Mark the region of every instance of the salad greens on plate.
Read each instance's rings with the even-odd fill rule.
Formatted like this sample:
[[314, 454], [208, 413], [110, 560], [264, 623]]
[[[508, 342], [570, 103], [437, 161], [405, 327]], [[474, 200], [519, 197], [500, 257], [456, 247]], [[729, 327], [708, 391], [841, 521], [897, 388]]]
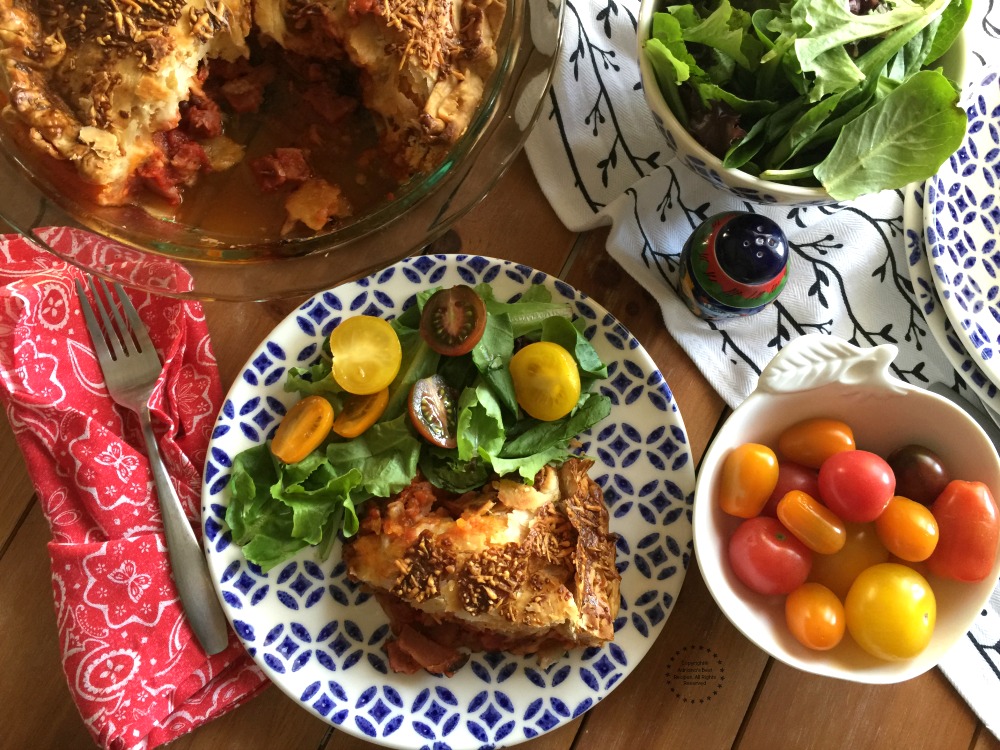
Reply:
[[[452, 356], [439, 353], [421, 334], [421, 317], [436, 288], [417, 295], [416, 303], [389, 322], [398, 337], [401, 350], [400, 368], [388, 389], [388, 403], [378, 420], [357, 437], [346, 439], [332, 433], [300, 462], [284, 463], [271, 453], [270, 440], [241, 452], [234, 458], [229, 484], [230, 499], [225, 519], [246, 558], [266, 571], [307, 546], [314, 545], [325, 559], [339, 533], [350, 536], [358, 531], [358, 507], [372, 497], [390, 497], [407, 487], [419, 474], [441, 490], [459, 494], [482, 486], [493, 475], [517, 475], [529, 483], [546, 463], [559, 463], [574, 455], [573, 439], [611, 413], [609, 398], [591, 389], [608, 372], [566, 303], [555, 303], [545, 286], [533, 286], [513, 302], [497, 301], [488, 283], [474, 288], [485, 307], [485, 328], [472, 350]], [[533, 341], [554, 342], [571, 354], [579, 375], [580, 397], [565, 416], [547, 421], [531, 418], [519, 404], [509, 364], [517, 349]], [[453, 388], [454, 447], [440, 447], [423, 438], [411, 414], [413, 387], [432, 378]], [[285, 391], [327, 399], [339, 415], [351, 397], [336, 380], [327, 337], [323, 352], [308, 366], [287, 371]]]
[[770, 181], [822, 187], [840, 201], [929, 178], [961, 143], [967, 119], [958, 105], [959, 87], [940, 67], [942, 57], [953, 45], [970, 13], [972, 0], [701, 0], [685, 3], [669, 0], [653, 16], [649, 38], [643, 46], [666, 102], [681, 124], [728, 168], [736, 168]]

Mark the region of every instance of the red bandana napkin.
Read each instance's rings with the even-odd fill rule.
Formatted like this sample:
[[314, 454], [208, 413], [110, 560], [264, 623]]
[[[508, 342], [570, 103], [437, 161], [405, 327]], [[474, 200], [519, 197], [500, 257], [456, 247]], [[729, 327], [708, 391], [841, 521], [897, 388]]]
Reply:
[[[72, 695], [91, 734], [104, 748], [151, 748], [171, 740], [238, 705], [268, 684], [234, 636], [225, 652], [207, 658], [186, 620], [169, 569], [158, 506], [137, 418], [109, 398], [72, 284], [82, 272], [19, 237], [0, 237], [0, 396], [24, 457], [52, 535], [49, 550], [62, 661]], [[163, 457], [190, 519], [198, 519], [202, 465], [222, 394], [201, 305], [129, 291], [165, 366], [150, 405]], [[55, 247], [72, 245], [73, 255], [103, 252], [112, 243], [76, 230], [50, 230], [46, 239]]]

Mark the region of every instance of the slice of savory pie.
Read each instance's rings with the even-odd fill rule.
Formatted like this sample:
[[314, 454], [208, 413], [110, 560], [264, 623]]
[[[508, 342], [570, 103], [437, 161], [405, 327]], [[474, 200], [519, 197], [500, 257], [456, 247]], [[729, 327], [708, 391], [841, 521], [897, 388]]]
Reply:
[[[252, 23], [249, 0], [0, 0], [0, 38], [4, 71], [8, 85], [8, 106], [26, 127], [29, 141], [47, 154], [73, 164], [83, 184], [75, 187], [99, 205], [125, 204], [144, 180], [160, 186], [168, 195], [194, 179], [210, 157], [202, 147], [192, 148], [188, 138], [175, 129], [182, 118], [182, 102], [198, 109], [206, 59], [217, 57], [232, 60], [247, 56], [246, 38]], [[209, 104], [200, 113], [201, 126], [218, 135], [217, 111]], [[241, 156], [229, 147], [226, 161]]]
[[359, 533], [345, 544], [344, 555], [350, 576], [371, 588], [388, 616], [395, 639], [387, 645], [390, 667], [396, 671], [411, 673], [424, 669], [449, 675], [466, 660], [468, 650], [500, 650], [520, 654], [536, 654], [544, 662], [572, 648], [600, 645], [614, 638], [614, 620], [618, 613], [620, 576], [615, 564], [616, 536], [608, 531], [608, 514], [600, 487], [586, 474], [592, 461], [572, 458], [559, 467], [544, 467], [531, 486], [511, 479], [498, 479], [476, 492], [458, 496], [443, 495], [426, 482], [417, 480], [399, 495], [386, 501], [370, 500]]

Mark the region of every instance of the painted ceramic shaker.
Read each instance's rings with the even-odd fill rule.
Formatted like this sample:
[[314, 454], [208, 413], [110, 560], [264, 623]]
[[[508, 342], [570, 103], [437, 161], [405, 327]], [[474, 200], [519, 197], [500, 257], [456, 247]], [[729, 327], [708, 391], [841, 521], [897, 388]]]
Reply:
[[755, 314], [776, 299], [787, 282], [789, 258], [788, 242], [782, 229], [772, 220], [762, 215], [739, 211], [727, 211], [709, 217], [696, 228], [683, 247], [680, 259], [680, 294], [695, 315], [707, 320], [721, 320]]

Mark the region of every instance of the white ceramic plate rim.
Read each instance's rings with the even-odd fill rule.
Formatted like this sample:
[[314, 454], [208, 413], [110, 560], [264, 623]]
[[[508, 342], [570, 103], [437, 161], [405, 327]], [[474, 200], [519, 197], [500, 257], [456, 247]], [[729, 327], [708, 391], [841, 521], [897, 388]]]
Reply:
[[951, 365], [969, 388], [986, 404], [996, 410], [1000, 410], [1000, 390], [968, 354], [961, 336], [956, 333], [942, 306], [934, 280], [934, 276], [927, 257], [923, 221], [923, 208], [921, 204], [923, 183], [909, 185], [905, 191], [903, 209], [904, 248], [914, 295], [933, 338]]
[[[948, 213], [934, 210], [939, 201], [925, 200], [923, 220], [926, 252], [941, 305], [955, 332], [965, 347], [969, 356], [996, 386], [1000, 386], [1000, 321], [994, 319], [986, 307], [977, 313], [968, 311], [959, 304], [957, 290], [951, 281], [956, 273], [971, 275], [968, 269], [957, 267], [947, 245], [932, 229], [932, 225], [939, 220], [943, 226], [965, 233], [969, 228], [955, 225]], [[992, 69], [963, 93], [961, 106], [966, 109], [982, 95], [988, 111], [995, 113], [1000, 109], [1000, 87], [997, 82], [998, 72]], [[954, 155], [926, 182], [925, 199], [937, 180], [946, 180], [951, 184], [958, 182], [967, 190], [972, 189], [965, 177], [955, 174]], [[980, 329], [987, 333], [992, 343], [987, 357], [978, 349], [971, 333], [975, 329]], [[968, 133], [955, 155], [967, 153], [970, 144], [977, 140], [975, 133]], [[991, 122], [994, 128], [1000, 125], [1000, 118], [993, 114]], [[1000, 199], [1000, 182], [994, 190]], [[986, 278], [986, 287], [992, 283]], [[981, 182], [977, 174], [977, 185]]]

